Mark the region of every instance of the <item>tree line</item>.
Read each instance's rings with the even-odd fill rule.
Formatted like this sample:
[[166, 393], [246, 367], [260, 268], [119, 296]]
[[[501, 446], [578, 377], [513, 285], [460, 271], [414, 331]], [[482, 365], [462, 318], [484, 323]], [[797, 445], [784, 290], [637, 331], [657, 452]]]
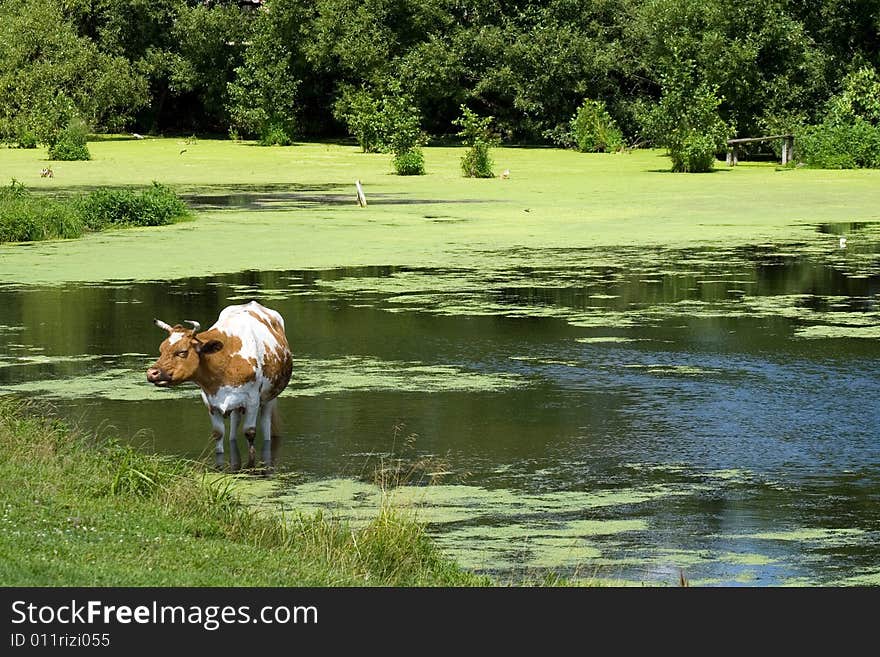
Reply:
[[880, 121], [880, 76], [880, 0], [269, 0], [195, 1], [175, 0], [0, 0], [0, 139], [13, 145], [51, 144], [73, 119], [84, 121], [92, 130], [190, 134], [220, 133], [277, 143], [353, 134], [359, 107], [399, 104], [416, 112], [420, 129], [433, 136], [456, 135], [464, 106], [480, 116], [492, 116], [494, 133], [506, 143], [572, 145], [571, 121], [585, 100], [595, 100], [628, 144], [668, 143], [670, 125], [690, 116], [710, 138], [789, 132], [801, 126], [821, 124], [842, 105], [875, 127]]

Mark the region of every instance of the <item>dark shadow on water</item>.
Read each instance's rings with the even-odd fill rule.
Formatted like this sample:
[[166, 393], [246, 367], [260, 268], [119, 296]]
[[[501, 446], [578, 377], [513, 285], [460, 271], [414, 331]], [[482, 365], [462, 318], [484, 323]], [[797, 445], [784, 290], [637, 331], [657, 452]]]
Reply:
[[818, 233], [836, 235], [845, 235], [851, 232], [864, 230], [869, 227], [880, 224], [880, 222], [836, 222], [832, 223], [823, 223], [818, 225], [817, 229]]
[[[218, 194], [185, 194], [181, 197], [195, 210], [226, 210], [271, 211], [311, 208], [318, 206], [349, 206], [357, 204], [353, 184], [351, 193], [314, 193], [317, 189], [304, 186], [299, 190], [289, 191], [253, 191]], [[368, 198], [369, 205], [419, 205], [453, 203], [458, 204], [481, 203], [486, 201], [479, 199], [457, 199], [453, 200], [441, 199], [405, 198], [391, 194], [370, 194]], [[327, 186], [326, 189], [337, 189], [341, 186]]]
[[660, 173], [682, 175], [686, 175], [690, 173], [694, 175], [702, 175], [720, 173], [729, 173], [731, 169], [725, 166], [722, 168], [714, 168], [708, 171], [700, 172], [677, 172], [673, 171], [669, 168], [665, 169], [651, 169], [645, 170], [645, 172], [652, 173]]

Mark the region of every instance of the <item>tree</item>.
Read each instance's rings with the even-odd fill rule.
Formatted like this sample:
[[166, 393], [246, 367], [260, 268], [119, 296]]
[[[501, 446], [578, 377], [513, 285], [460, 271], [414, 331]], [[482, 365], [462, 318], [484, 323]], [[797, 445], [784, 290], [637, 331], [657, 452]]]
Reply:
[[676, 172], [707, 172], [713, 168], [716, 153], [723, 149], [733, 130], [719, 115], [718, 108], [722, 101], [715, 86], [695, 80], [694, 62], [683, 62], [680, 66], [663, 78], [663, 94], [658, 104], [647, 111], [644, 120], [645, 127], [654, 142], [667, 148], [672, 159], [672, 170]]
[[236, 79], [229, 84], [229, 108], [232, 130], [251, 136], [257, 136], [264, 145], [291, 144], [297, 131], [298, 96], [304, 65], [300, 48], [300, 28], [304, 21], [304, 7], [295, 0], [273, 0], [266, 11], [261, 11], [255, 20], [251, 40], [245, 51], [243, 65], [235, 69]]
[[23, 0], [19, 2], [4, 0], [0, 5], [0, 140], [15, 142], [27, 135], [42, 143], [53, 144], [63, 129], [75, 118], [81, 118], [94, 129], [119, 130], [130, 120], [134, 112], [149, 102], [146, 81], [125, 58], [100, 52], [90, 39], [78, 36], [72, 23], [64, 16], [62, 3], [51, 0]]

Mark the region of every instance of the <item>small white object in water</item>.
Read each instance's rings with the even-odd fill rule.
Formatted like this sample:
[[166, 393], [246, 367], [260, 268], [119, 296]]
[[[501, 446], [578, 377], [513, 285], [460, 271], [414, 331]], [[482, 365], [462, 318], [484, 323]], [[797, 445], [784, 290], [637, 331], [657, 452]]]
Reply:
[[842, 248], [846, 248], [847, 238], [845, 237], [840, 237], [839, 242], [839, 248], [844, 249]]

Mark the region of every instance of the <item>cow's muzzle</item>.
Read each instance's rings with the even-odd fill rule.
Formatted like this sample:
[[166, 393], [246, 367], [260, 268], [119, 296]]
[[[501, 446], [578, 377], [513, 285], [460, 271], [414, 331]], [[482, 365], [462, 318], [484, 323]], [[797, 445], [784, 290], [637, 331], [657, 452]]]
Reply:
[[170, 385], [172, 379], [170, 375], [158, 368], [154, 367], [147, 370], [146, 377], [147, 375], [147, 381], [157, 386], [165, 386]]

